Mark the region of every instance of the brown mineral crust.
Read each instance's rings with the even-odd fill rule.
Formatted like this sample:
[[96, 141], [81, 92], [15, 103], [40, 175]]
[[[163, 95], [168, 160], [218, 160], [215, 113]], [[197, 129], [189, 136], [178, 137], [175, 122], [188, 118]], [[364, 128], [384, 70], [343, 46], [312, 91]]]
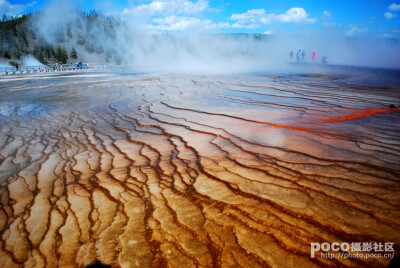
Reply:
[[[24, 79], [2, 77], [0, 110], [0, 263], [5, 267], [83, 267], [97, 261], [117, 267], [385, 267], [391, 260], [387, 258], [332, 259], [310, 256], [310, 242], [394, 242], [398, 254], [400, 239], [400, 168], [400, 133], [393, 127], [399, 124], [400, 116], [398, 109], [385, 109], [384, 104], [400, 102], [399, 88], [381, 90], [356, 84], [342, 92], [343, 85], [327, 76], [312, 76], [293, 79], [279, 76], [215, 76], [205, 77], [103, 74], [103, 79], [97, 80], [98, 74], [89, 72], [79, 76], [47, 74], [32, 75]], [[45, 86], [37, 77], [50, 80]], [[19, 92], [12, 91], [19, 86]]]

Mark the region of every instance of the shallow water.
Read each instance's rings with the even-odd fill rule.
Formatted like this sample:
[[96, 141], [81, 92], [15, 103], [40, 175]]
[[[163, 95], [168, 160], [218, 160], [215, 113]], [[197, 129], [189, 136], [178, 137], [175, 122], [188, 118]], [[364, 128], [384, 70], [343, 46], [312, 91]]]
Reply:
[[330, 259], [310, 256], [310, 242], [394, 242], [398, 253], [400, 240], [400, 110], [388, 108], [389, 104], [400, 104], [400, 85], [380, 76], [375, 79], [372, 73], [305, 75], [248, 75], [204, 76], [87, 72], [1, 77], [0, 82], [0, 226], [1, 230], [0, 261], [7, 268], [23, 264], [29, 267], [85, 266], [96, 261], [115, 266], [134, 267], [195, 267], [248, 267], [377, 266], [386, 266], [390, 258]]

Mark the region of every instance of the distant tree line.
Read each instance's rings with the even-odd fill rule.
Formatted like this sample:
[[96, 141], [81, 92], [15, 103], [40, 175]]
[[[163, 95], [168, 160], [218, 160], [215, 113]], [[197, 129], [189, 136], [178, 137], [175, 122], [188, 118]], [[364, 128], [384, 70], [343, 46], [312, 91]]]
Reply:
[[31, 54], [42, 63], [47, 64], [57, 62], [67, 63], [69, 61], [80, 59], [79, 51], [84, 51], [87, 53], [101, 55], [106, 62], [118, 59], [117, 51], [114, 49], [105, 48], [102, 43], [97, 41], [99, 37], [109, 43], [115, 42], [116, 38], [116, 28], [120, 25], [118, 19], [105, 16], [101, 13], [91, 9], [90, 13], [80, 12], [79, 20], [73, 20], [68, 23], [61, 25], [54, 36], [54, 42], [51, 43], [43, 38], [36, 27], [41, 27], [32, 22], [37, 20], [43, 15], [41, 12], [26, 14], [16, 17], [9, 17], [4, 14], [1, 22], [0, 20], [0, 58], [7, 60], [19, 60], [21, 56]]

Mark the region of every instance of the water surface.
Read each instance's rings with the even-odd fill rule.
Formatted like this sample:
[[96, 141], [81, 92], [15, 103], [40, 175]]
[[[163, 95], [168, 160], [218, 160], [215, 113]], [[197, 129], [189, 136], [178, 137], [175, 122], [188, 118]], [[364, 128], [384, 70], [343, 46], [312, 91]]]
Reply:
[[395, 242], [397, 251], [400, 240], [400, 111], [388, 105], [400, 103], [399, 85], [395, 80], [363, 70], [351, 73], [284, 75], [232, 75], [206, 76], [80, 72], [42, 74], [2, 77], [0, 81], [0, 261], [5, 267], [84, 266], [99, 261], [113, 266], [134, 267], [252, 267], [385, 266], [391, 259], [329, 259], [310, 256], [310, 242]]

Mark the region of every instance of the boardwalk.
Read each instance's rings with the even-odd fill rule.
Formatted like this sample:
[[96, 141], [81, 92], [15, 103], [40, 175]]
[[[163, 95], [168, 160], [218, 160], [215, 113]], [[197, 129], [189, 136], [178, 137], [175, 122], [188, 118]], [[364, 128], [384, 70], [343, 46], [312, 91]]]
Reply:
[[34, 73], [53, 72], [67, 71], [78, 70], [88, 69], [109, 68], [115, 68], [115, 65], [109, 64], [83, 64], [82, 67], [79, 67], [75, 64], [63, 64], [61, 68], [61, 65], [52, 65], [30, 66], [22, 66], [17, 69], [16, 67], [0, 67], [0, 75], [4, 75], [27, 74]]

